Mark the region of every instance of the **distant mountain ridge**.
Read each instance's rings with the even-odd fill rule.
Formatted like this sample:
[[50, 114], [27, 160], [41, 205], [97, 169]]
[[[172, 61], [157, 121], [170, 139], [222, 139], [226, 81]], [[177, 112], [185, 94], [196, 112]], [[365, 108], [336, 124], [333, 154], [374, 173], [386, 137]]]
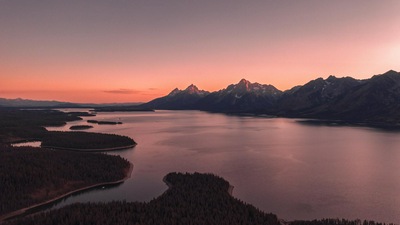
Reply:
[[200, 90], [193, 84], [189, 86], [184, 90], [179, 90], [177, 87], [166, 96], [159, 98], [153, 100], [147, 103], [141, 105], [141, 107], [147, 108], [158, 109], [180, 110], [195, 109], [197, 108], [195, 104], [199, 100], [207, 95], [211, 92]]
[[278, 90], [278, 89], [271, 85], [264, 85], [257, 83], [252, 83], [244, 79], [242, 79], [239, 83], [230, 85], [225, 89], [215, 92], [211, 93], [198, 101], [196, 104], [198, 109], [210, 111], [223, 112], [244, 112], [268, 109], [276, 104], [276, 102], [280, 97], [282, 95], [282, 91]]
[[84, 103], [76, 103], [56, 101], [37, 100], [25, 99], [20, 98], [12, 99], [0, 98], [0, 107], [15, 107], [20, 108], [18, 107], [27, 108], [88, 108], [107, 107], [120, 106], [118, 107], [136, 106], [144, 103], [108, 103], [104, 104]]
[[0, 98], [0, 106], [11, 107], [50, 107], [57, 106], [61, 105], [72, 104], [72, 103], [56, 101], [42, 101], [23, 99], [19, 98], [15, 99], [12, 99]]
[[140, 106], [156, 109], [185, 110], [191, 109], [227, 113], [244, 113], [267, 114], [275, 116], [290, 117], [312, 118], [349, 121], [400, 124], [400, 72], [391, 70], [383, 74], [373, 76], [369, 79], [359, 80], [349, 77], [338, 78], [330, 75], [327, 79], [318, 78], [307, 83], [283, 92], [272, 85], [253, 83], [243, 79], [236, 84], [232, 84], [218, 91], [210, 92], [200, 90], [192, 84], [185, 90], [176, 89], [166, 96], [155, 99]]

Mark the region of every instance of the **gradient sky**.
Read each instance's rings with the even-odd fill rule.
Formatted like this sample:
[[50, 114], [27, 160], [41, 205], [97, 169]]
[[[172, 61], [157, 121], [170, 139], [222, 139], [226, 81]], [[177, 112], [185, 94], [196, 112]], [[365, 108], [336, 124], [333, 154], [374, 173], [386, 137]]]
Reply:
[[228, 1], [208, 0], [142, 0], [0, 0], [0, 98], [21, 98], [78, 102], [132, 102], [147, 101], [166, 94], [176, 87], [183, 89], [194, 82], [200, 89], [212, 91], [221, 89], [244, 78], [254, 82], [274, 85], [279, 89], [284, 90], [320, 77], [326, 78], [330, 75], [355, 77], [361, 79], [390, 70], [400, 71], [400, 0], [273, 0], [252, 1], [232, 0]]

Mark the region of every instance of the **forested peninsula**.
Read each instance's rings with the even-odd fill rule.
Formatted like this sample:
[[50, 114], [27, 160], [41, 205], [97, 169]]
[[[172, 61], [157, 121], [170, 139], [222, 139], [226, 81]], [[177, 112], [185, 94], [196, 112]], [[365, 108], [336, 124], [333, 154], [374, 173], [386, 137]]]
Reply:
[[44, 225], [57, 224], [61, 225], [74, 224], [130, 224], [134, 225], [139, 224], [144, 224], [148, 225], [153, 224], [217, 224], [221, 225], [228, 224], [254, 224], [275, 225], [279, 224], [277, 217], [272, 214], [265, 213], [250, 205], [244, 203], [239, 200], [234, 198], [228, 193], [229, 183], [221, 178], [210, 174], [185, 174], [169, 173], [164, 180], [170, 184], [170, 188], [163, 194], [159, 197], [147, 203], [131, 202], [93, 203], [81, 204], [74, 204], [60, 209], [13, 221], [6, 224], [25, 224], [30, 225], [39, 224]]
[[[80, 151], [104, 151], [132, 147], [136, 144], [131, 138], [112, 134], [89, 133], [83, 132], [48, 132], [44, 126], [64, 126], [68, 121], [82, 120], [81, 116], [93, 116], [88, 113], [75, 112], [65, 113], [60, 111], [47, 109], [41, 110], [31, 110], [0, 107], [0, 223], [5, 219], [21, 214], [28, 209], [48, 203], [75, 192], [101, 185], [113, 184], [122, 182], [130, 175], [133, 165], [121, 157], [96, 153], [89, 153], [66, 151], [60, 151], [58, 149]], [[52, 145], [51, 148], [11, 147], [12, 143], [28, 141], [41, 141], [45, 144]]]
[[118, 156], [114, 156], [102, 154], [79, 153], [75, 153], [63, 151], [54, 151], [46, 149], [29, 147], [22, 147], [14, 148], [3, 146], [0, 149], [0, 203], [0, 221], [6, 217], [8, 213], [56, 198], [72, 191], [91, 186], [96, 184], [121, 181], [130, 174], [130, 170], [131, 164], [126, 160]]
[[383, 225], [383, 223], [377, 223], [372, 221], [329, 219], [309, 221], [301, 221], [287, 222], [279, 219], [276, 215], [263, 212], [253, 206], [231, 196], [229, 192], [230, 186], [228, 182], [217, 176], [210, 174], [204, 174], [196, 173], [192, 174], [184, 173], [170, 173], [163, 179], [170, 188], [157, 198], [147, 203], [135, 202], [88, 203], [80, 203], [67, 206], [63, 208], [8, 222], [7, 225], [48, 225], [57, 224], [61, 225], [78, 224], [92, 224], [113, 225], [117, 224], [138, 225], [179, 225], [183, 224], [188, 225], [197, 225], [201, 224], [218, 225], [247, 224], [252, 225], [348, 225]]
[[43, 110], [23, 110], [12, 108], [0, 108], [0, 127], [2, 128], [0, 131], [0, 142], [7, 144], [33, 140], [42, 141], [42, 147], [46, 147], [54, 149], [80, 151], [106, 151], [122, 149], [134, 147], [136, 143], [132, 138], [124, 136], [112, 134], [94, 133], [77, 131], [65, 132], [46, 131], [45, 127], [50, 126], [62, 126], [71, 121], [82, 120], [81, 117], [94, 116], [94, 115], [84, 112], [73, 112], [65, 113], [60, 111], [47, 109]]

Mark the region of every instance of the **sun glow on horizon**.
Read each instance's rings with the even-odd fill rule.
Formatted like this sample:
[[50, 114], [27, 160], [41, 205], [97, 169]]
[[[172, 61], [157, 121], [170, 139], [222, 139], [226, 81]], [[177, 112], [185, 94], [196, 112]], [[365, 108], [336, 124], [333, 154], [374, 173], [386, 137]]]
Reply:
[[283, 91], [317, 78], [332, 75], [339, 77], [351, 76], [357, 79], [363, 79], [392, 70], [399, 71], [400, 46], [398, 41], [400, 16], [397, 12], [400, 7], [400, 1], [385, 0], [384, 3], [371, 0], [363, 1], [324, 2], [309, 0], [287, 3], [271, 1], [232, 1], [229, 5], [211, 1], [170, 3], [157, 2], [116, 1], [111, 3], [106, 0], [57, 3], [46, 1], [34, 3], [27, 0], [17, 1], [0, 1], [0, 27], [2, 34], [0, 45], [0, 98], [24, 98], [40, 100], [58, 100], [74, 102], [144, 102], [167, 94], [174, 88], [184, 89], [192, 83], [204, 90], [217, 91], [244, 78], [252, 82], [270, 84]]

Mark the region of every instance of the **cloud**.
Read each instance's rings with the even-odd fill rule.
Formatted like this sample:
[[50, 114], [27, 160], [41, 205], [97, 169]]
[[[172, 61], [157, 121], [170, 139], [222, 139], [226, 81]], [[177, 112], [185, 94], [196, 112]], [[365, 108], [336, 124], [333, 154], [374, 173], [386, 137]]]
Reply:
[[130, 89], [115, 89], [113, 90], [108, 90], [104, 91], [105, 93], [118, 94], [138, 94], [143, 92], [141, 91]]
[[114, 94], [125, 95], [135, 94], [138, 95], [142, 95], [153, 96], [159, 94], [157, 93], [153, 93], [159, 90], [158, 88], [150, 88], [143, 90], [128, 89], [120, 88], [121, 89], [103, 90], [104, 93]]

